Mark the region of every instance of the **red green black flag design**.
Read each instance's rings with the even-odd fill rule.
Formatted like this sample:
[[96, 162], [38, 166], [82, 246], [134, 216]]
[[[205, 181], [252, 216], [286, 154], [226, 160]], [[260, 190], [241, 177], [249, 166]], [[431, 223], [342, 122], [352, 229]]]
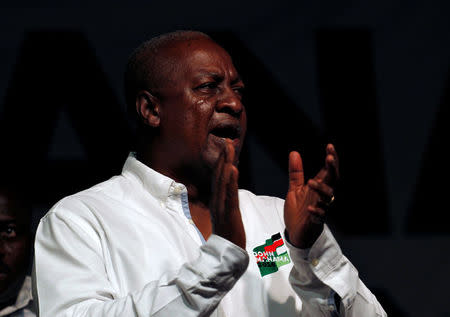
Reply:
[[261, 277], [278, 271], [278, 268], [291, 262], [285, 245], [280, 233], [273, 234], [271, 238], [266, 240], [265, 244], [258, 246], [253, 249], [253, 253], [256, 258], [256, 261], [260, 271]]

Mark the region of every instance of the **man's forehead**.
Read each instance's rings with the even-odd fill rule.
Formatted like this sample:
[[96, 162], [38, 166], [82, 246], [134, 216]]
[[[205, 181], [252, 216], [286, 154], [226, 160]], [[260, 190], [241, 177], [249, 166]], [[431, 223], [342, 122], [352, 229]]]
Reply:
[[18, 216], [23, 216], [24, 212], [24, 211], [17, 199], [18, 199], [14, 194], [10, 193], [7, 194], [5, 193], [0, 192], [0, 213], [3, 217], [7, 217], [14, 218]]
[[27, 223], [29, 222], [31, 218], [31, 214], [27, 212], [22, 208], [16, 205], [0, 205], [0, 223], [17, 223], [15, 224]]
[[15, 208], [5, 199], [4, 199], [5, 197], [0, 196], [0, 217], [5, 217], [6, 215], [11, 216], [15, 215], [14, 214], [13, 210], [11, 210]]
[[170, 54], [174, 62], [179, 65], [175, 69], [176, 71], [180, 71], [184, 69], [198, 74], [202, 73], [206, 74], [211, 73], [222, 74], [224, 70], [232, 73], [232, 76], [238, 76], [237, 72], [233, 64], [230, 55], [221, 46], [209, 39], [200, 39], [196, 40], [190, 40], [184, 41], [175, 46], [171, 47]]
[[6, 204], [1, 204], [0, 202], [0, 220], [4, 219], [5, 218], [11, 219], [15, 218], [15, 213], [13, 209], [12, 209], [10, 205]]
[[165, 48], [171, 51], [176, 52], [186, 52], [198, 50], [200, 47], [204, 49], [215, 49], [219, 48], [223, 50], [224, 49], [211, 39], [204, 37], [197, 37], [199, 38], [179, 39], [175, 40], [166, 43]]

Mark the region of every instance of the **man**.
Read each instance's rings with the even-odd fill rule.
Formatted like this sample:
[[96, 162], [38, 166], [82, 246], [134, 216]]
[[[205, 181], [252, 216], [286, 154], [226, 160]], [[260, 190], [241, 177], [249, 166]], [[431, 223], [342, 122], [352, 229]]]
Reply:
[[336, 316], [344, 316], [381, 316], [385, 314], [375, 298], [359, 279], [357, 272], [345, 257], [323, 221], [327, 205], [334, 199], [332, 185], [338, 176], [338, 159], [334, 146], [328, 145], [324, 166], [313, 180], [304, 183], [300, 154], [293, 152], [289, 158], [289, 189], [285, 201], [273, 197], [257, 196], [245, 190], [238, 190], [238, 159], [246, 131], [246, 112], [241, 100], [244, 85], [227, 52], [202, 32], [181, 31], [163, 35], [141, 45], [130, 58], [125, 78], [127, 103], [135, 110], [140, 120], [136, 152], [127, 159], [121, 175], [58, 202], [40, 222], [36, 237], [34, 290], [37, 297], [40, 316]]
[[32, 239], [31, 228], [31, 210], [24, 200], [19, 198], [18, 194], [14, 190], [5, 188], [0, 185], [0, 316], [19, 317], [19, 316], [28, 317], [35, 316], [32, 306], [31, 285], [31, 278], [27, 274], [30, 262], [30, 248]]

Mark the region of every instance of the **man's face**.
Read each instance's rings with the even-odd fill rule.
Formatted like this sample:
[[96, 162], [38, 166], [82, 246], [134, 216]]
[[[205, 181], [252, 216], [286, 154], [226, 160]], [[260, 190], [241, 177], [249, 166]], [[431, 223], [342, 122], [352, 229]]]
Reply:
[[161, 121], [160, 125], [161, 139], [165, 141], [168, 156], [174, 155], [186, 165], [198, 164], [205, 165], [210, 168], [214, 167], [225, 142], [225, 138], [231, 139], [236, 150], [236, 162], [240, 152], [246, 130], [246, 113], [241, 101], [244, 85], [237, 72], [228, 53], [222, 48], [207, 38], [188, 41], [178, 42], [168, 49], [168, 53], [171, 57], [174, 66], [161, 90], [159, 90], [161, 103]]
[[10, 284], [24, 272], [28, 265], [30, 241], [30, 234], [28, 229], [27, 222], [24, 218], [26, 214], [19, 210], [18, 207], [12, 199], [7, 195], [1, 192], [0, 193], [0, 294], [6, 290]]

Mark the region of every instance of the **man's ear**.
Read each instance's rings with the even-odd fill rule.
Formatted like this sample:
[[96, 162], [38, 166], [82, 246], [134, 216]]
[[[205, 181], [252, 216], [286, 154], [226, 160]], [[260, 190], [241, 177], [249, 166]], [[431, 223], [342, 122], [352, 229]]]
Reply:
[[148, 90], [142, 90], [137, 93], [136, 98], [136, 110], [140, 119], [146, 124], [152, 127], [159, 127], [160, 121], [160, 106], [159, 99], [151, 94]]

